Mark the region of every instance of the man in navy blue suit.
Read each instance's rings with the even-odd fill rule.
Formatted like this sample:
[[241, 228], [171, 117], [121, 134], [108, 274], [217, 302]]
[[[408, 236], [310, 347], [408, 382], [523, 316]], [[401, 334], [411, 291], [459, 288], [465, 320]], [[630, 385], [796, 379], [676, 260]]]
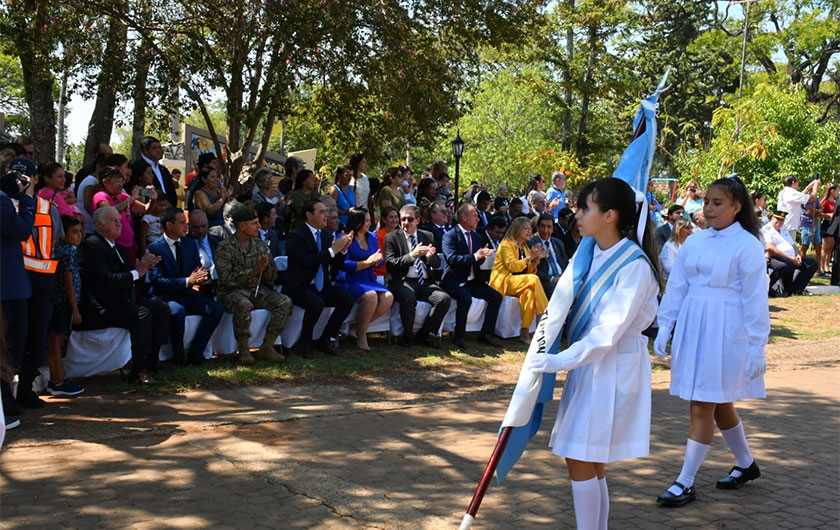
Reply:
[[453, 337], [453, 343], [461, 349], [466, 349], [464, 342], [466, 322], [473, 297], [488, 301], [483, 323], [478, 341], [500, 347], [503, 343], [494, 336], [494, 332], [499, 309], [503, 299], [503, 295], [489, 286], [481, 277], [480, 265], [486, 258], [496, 252], [488, 246], [482, 247], [482, 239], [475, 231], [480, 218], [473, 204], [464, 203], [457, 209], [456, 216], [458, 224], [443, 236], [442, 244], [444, 257], [443, 275], [441, 286], [457, 302], [455, 331]]
[[[204, 359], [203, 353], [210, 338], [222, 318], [223, 308], [218, 302], [199, 293], [194, 287], [199, 286], [210, 279], [209, 273], [201, 263], [198, 246], [195, 240], [187, 238], [188, 227], [185, 214], [180, 208], [170, 207], [165, 210], [160, 218], [165, 233], [148, 247], [149, 252], [161, 257], [160, 265], [149, 271], [153, 294], [167, 301], [171, 311], [170, 338], [174, 359], [177, 364], [192, 363], [201, 363]], [[186, 315], [197, 315], [203, 317], [187, 353], [183, 341]]]

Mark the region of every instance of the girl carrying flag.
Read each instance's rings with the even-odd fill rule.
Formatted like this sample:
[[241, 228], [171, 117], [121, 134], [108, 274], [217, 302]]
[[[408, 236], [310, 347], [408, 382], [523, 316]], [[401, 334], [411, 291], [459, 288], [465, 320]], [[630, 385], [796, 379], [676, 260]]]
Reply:
[[688, 238], [676, 258], [658, 314], [659, 331], [653, 347], [657, 355], [665, 358], [667, 344], [673, 330], [670, 394], [690, 401], [690, 425], [684, 464], [678, 478], [657, 500], [661, 506], [676, 507], [695, 500], [694, 478], [710, 447], [716, 424], [737, 460], [729, 475], [717, 482], [717, 489], [736, 489], [760, 476], [760, 471], [751, 454], [740, 419], [732, 402], [743, 399], [764, 398], [765, 347], [770, 331], [765, 255], [759, 236], [760, 224], [749, 195], [743, 183], [734, 176], [717, 180], [711, 184], [704, 199], [704, 212], [709, 228]]
[[580, 209], [576, 215], [581, 234], [595, 239], [592, 261], [566, 323], [571, 346], [555, 355], [542, 353], [527, 356], [524, 368], [534, 373], [568, 372], [550, 442], [554, 454], [565, 457], [571, 481], [577, 525], [577, 529], [607, 529], [609, 499], [606, 478], [606, 463], [645, 456], [649, 453], [651, 394], [651, 369], [646, 337], [641, 334], [653, 322], [657, 309], [657, 297], [660, 291], [658, 258], [652, 231], [644, 230], [643, 251], [639, 246], [637, 232], [639, 217], [635, 192], [628, 184], [618, 178], [607, 178], [588, 184], [579, 195]]

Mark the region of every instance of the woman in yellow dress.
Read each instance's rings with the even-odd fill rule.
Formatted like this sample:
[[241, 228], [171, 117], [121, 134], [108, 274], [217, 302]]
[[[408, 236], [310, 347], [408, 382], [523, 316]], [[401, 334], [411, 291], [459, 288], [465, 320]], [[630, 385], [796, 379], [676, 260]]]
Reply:
[[532, 230], [528, 217], [522, 216], [513, 220], [497, 250], [490, 278], [489, 285], [504, 295], [518, 297], [520, 304], [521, 323], [520, 340], [529, 345], [531, 341], [529, 330], [534, 318], [545, 311], [548, 301], [536, 272], [538, 263], [547, 256], [547, 251], [540, 246], [536, 245], [530, 249], [525, 245], [532, 235]]

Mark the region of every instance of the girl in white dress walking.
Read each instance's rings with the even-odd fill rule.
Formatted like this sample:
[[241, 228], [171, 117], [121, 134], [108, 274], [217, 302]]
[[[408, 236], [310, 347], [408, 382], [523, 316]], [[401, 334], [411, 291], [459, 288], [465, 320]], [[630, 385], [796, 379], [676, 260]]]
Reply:
[[[636, 196], [630, 185], [616, 178], [607, 178], [588, 184], [579, 196], [580, 208], [576, 215], [582, 236], [593, 237], [596, 242], [592, 263], [583, 284], [597, 277], [593, 291], [598, 289], [599, 282], [611, 278], [612, 283], [593, 307], [591, 314], [578, 339], [556, 355], [536, 354], [526, 359], [526, 368], [535, 373], [568, 371], [550, 442], [553, 454], [565, 457], [571, 481], [577, 526], [581, 530], [606, 530], [608, 521], [609, 499], [606, 477], [606, 464], [613, 461], [648, 456], [649, 450], [651, 391], [651, 368], [646, 338], [642, 333], [654, 320], [660, 291], [658, 259], [655, 238], [651, 230], [644, 231], [643, 251], [638, 248]], [[618, 257], [629, 249], [637, 251], [637, 258], [623, 261]], [[574, 323], [567, 320], [567, 330], [571, 336]]]
[[695, 500], [694, 478], [710, 447], [716, 423], [737, 460], [729, 475], [716, 483], [719, 489], [736, 489], [760, 476], [760, 471], [751, 454], [740, 419], [732, 402], [743, 399], [764, 398], [765, 347], [770, 331], [765, 255], [759, 236], [759, 222], [749, 195], [743, 183], [736, 176], [713, 181], [704, 199], [704, 212], [709, 228], [688, 238], [676, 258], [658, 313], [659, 332], [654, 344], [655, 353], [664, 358], [668, 341], [673, 330], [670, 394], [690, 401], [690, 425], [684, 464], [678, 478], [657, 500], [661, 506], [676, 507]]

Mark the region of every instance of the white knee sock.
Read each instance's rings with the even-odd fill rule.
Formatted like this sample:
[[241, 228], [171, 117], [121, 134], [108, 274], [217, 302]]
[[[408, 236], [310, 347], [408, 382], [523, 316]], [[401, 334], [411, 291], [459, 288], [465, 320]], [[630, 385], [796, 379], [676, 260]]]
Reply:
[[[709, 445], [698, 442], [689, 438], [686, 445], [686, 454], [683, 467], [677, 481], [687, 488], [693, 486], [695, 476], [701, 465], [711, 445]], [[669, 490], [673, 494], [678, 495], [683, 492], [677, 487], [673, 485]]]
[[582, 481], [571, 481], [572, 486], [574, 506], [577, 525], [577, 530], [598, 530], [599, 519], [601, 507], [601, 490], [597, 476], [590, 479]]
[[609, 508], [609, 496], [606, 475], [604, 478], [598, 479], [600, 490], [600, 506], [598, 530], [607, 530], [608, 526]]
[[[731, 450], [736, 458], [736, 466], [747, 469], [754, 461], [744, 432], [743, 425], [740, 421], [735, 427], [725, 430], [721, 430], [722, 434]], [[737, 470], [733, 470], [730, 474], [736, 478], [740, 476], [741, 472]]]

